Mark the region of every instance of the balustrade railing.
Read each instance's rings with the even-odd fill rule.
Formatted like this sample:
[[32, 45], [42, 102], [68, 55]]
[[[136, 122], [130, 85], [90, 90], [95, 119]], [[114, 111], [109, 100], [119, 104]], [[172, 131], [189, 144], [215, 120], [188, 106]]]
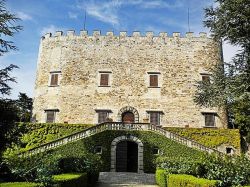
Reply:
[[192, 148], [195, 148], [199, 150], [208, 152], [209, 153], [215, 153], [221, 155], [223, 155], [223, 153], [215, 149], [209, 148], [191, 139], [183, 137], [179, 135], [172, 132], [166, 130], [160, 127], [153, 125], [149, 123], [131, 123], [131, 124], [119, 122], [105, 122], [89, 128], [85, 129], [81, 131], [61, 138], [48, 143], [43, 144], [38, 147], [31, 149], [26, 152], [22, 153], [22, 156], [28, 156], [46, 151], [66, 144], [72, 142], [82, 139], [107, 130], [116, 130], [137, 131], [152, 131], [160, 134], [172, 140]]

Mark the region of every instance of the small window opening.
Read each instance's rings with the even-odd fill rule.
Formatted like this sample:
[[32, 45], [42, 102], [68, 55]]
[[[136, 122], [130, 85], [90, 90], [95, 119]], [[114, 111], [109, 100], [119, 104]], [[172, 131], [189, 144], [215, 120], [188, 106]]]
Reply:
[[102, 154], [102, 146], [95, 146], [94, 151], [95, 154]]
[[159, 155], [160, 151], [158, 147], [154, 147], [153, 150], [153, 154], [155, 155]]
[[227, 147], [226, 150], [226, 154], [233, 154], [233, 148], [229, 147]]

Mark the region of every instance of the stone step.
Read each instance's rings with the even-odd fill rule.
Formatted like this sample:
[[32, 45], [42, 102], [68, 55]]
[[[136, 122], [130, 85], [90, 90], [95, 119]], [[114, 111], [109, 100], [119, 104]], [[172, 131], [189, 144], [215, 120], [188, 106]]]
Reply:
[[157, 187], [157, 186], [155, 182], [155, 174], [142, 173], [122, 172], [100, 172], [99, 179], [96, 186], [99, 187]]

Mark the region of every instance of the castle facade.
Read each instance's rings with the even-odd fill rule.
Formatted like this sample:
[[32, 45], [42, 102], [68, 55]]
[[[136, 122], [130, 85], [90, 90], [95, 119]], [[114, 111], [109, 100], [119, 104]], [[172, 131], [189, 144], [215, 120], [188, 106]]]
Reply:
[[134, 32], [130, 37], [125, 31], [116, 36], [113, 32], [107, 32], [106, 35], [101, 35], [100, 31], [94, 31], [91, 36], [85, 31], [81, 31], [79, 36], [73, 31], [68, 31], [64, 36], [62, 32], [56, 32], [55, 35], [47, 34], [41, 39], [38, 61], [33, 110], [33, 119], [37, 122], [44, 122], [97, 124], [107, 121], [114, 121], [128, 123], [151, 123], [158, 126], [175, 127], [192, 127], [199, 128], [208, 127], [227, 128], [227, 119], [224, 111], [217, 108], [203, 108], [196, 105], [193, 100], [196, 89], [197, 81], [210, 81], [210, 68], [222, 61], [220, 43], [213, 40], [202, 33], [197, 37], [187, 32], [185, 37], [181, 37], [179, 32], [169, 36], [163, 32], [155, 37], [152, 32], [148, 32], [143, 36], [138, 32]]

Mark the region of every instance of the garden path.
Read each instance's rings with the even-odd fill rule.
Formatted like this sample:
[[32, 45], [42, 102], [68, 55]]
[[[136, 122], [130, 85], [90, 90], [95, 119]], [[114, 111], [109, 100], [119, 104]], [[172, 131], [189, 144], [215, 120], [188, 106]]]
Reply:
[[98, 181], [96, 187], [158, 187], [155, 182], [155, 174], [139, 173], [119, 172], [100, 172], [99, 180]]

